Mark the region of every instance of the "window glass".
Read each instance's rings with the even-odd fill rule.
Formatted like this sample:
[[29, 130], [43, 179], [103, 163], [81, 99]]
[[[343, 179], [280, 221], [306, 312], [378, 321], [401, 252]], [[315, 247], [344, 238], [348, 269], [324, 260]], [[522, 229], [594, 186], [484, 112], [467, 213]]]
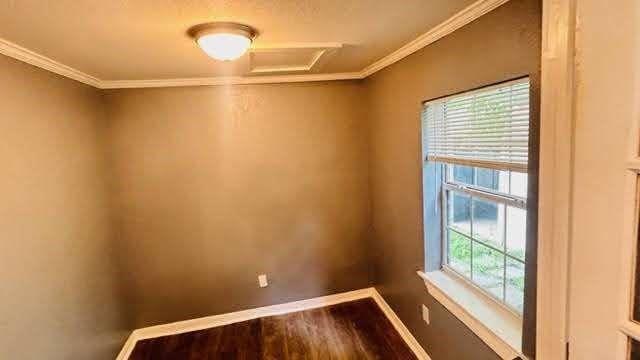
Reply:
[[447, 213], [448, 215], [448, 226], [466, 235], [471, 235], [471, 197], [456, 193], [447, 198], [449, 203]]
[[469, 278], [471, 275], [471, 239], [453, 230], [449, 229], [448, 232], [448, 252], [449, 256], [448, 263], [455, 270]]
[[471, 185], [474, 184], [473, 177], [474, 179], [474, 171], [473, 167], [457, 165], [453, 165], [453, 181], [459, 183], [467, 184]]
[[504, 223], [505, 219], [504, 214], [504, 205], [475, 198], [473, 200], [473, 232], [472, 237], [477, 240], [492, 246], [500, 248], [503, 248], [504, 228], [505, 230]]
[[[485, 168], [456, 165], [450, 165], [447, 179], [452, 182], [466, 185], [470, 185], [498, 192], [509, 194], [510, 180], [510, 171], [497, 170]], [[526, 173], [525, 176], [525, 195], [522, 197], [526, 197]]]
[[501, 171], [494, 170], [492, 169], [488, 169], [476, 168], [476, 180], [475, 184], [480, 187], [498, 191], [501, 190], [501, 180], [500, 175]]
[[506, 244], [508, 254], [523, 261], [525, 260], [526, 238], [526, 210], [514, 207], [508, 206], [506, 214]]
[[504, 254], [501, 253], [478, 242], [473, 242], [472, 247], [472, 281], [478, 285], [483, 289], [499, 299], [503, 299], [504, 264]]
[[516, 312], [523, 313], [526, 246], [526, 225], [527, 219], [526, 204], [521, 200], [526, 198], [527, 176], [521, 173], [455, 165], [445, 165], [447, 177], [444, 195], [447, 206], [445, 219], [446, 231], [445, 237], [447, 254], [443, 255], [446, 266], [477, 286], [490, 296], [498, 300]]
[[510, 190], [510, 194], [524, 198], [527, 198], [527, 193], [528, 179], [526, 173], [515, 172], [511, 172]]
[[507, 304], [519, 312], [523, 311], [524, 288], [525, 268], [525, 263], [506, 257], [506, 275], [505, 300]]

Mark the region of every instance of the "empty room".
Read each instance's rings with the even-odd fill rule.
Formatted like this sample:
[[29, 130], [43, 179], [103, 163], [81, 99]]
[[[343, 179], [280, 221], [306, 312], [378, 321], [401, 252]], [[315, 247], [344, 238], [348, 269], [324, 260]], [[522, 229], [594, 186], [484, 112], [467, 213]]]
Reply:
[[640, 57], [640, 2], [633, 0], [232, 0], [0, 0], [0, 359], [35, 360], [368, 360], [640, 360]]

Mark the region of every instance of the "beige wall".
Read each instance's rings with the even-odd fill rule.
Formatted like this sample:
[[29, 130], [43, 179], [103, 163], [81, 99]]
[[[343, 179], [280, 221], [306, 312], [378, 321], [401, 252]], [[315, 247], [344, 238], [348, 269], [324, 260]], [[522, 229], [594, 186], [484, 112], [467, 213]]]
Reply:
[[[539, 0], [513, 0], [499, 9], [362, 82], [352, 82], [99, 91], [0, 55], [0, 160], [3, 170], [0, 182], [0, 358], [41, 359], [112, 359], [130, 328], [317, 296], [369, 286], [372, 264], [376, 286], [434, 359], [497, 359], [496, 355], [427, 293], [414, 271], [424, 266], [421, 197], [420, 104], [423, 100], [538, 71], [540, 4]], [[577, 56], [570, 306], [571, 357], [578, 359], [609, 359], [615, 351], [622, 218], [625, 145], [632, 117], [634, 48], [633, 0], [610, 6], [605, 2], [578, 0]], [[268, 289], [257, 289], [256, 275], [266, 271], [272, 282]], [[425, 303], [431, 310], [431, 326], [420, 320], [419, 305]]]
[[0, 339], [0, 359], [113, 359], [127, 334], [113, 260], [115, 256], [109, 222], [104, 154], [100, 139], [103, 121], [103, 106], [100, 91], [0, 55], [0, 162], [2, 169], [0, 180]]
[[[369, 92], [371, 151], [370, 159], [372, 211], [373, 216], [375, 281], [376, 286], [408, 327], [419, 340], [434, 360], [451, 359], [498, 359], [496, 355], [470, 331], [427, 294], [425, 286], [414, 272], [424, 267], [422, 201], [421, 123], [420, 119], [421, 101], [528, 74], [533, 76], [532, 81], [536, 82], [540, 64], [541, 5], [539, 0], [512, 0], [487, 15], [365, 80]], [[420, 305], [424, 303], [431, 309], [431, 325], [427, 326], [420, 318]]]
[[[538, 71], [541, 8], [538, 0], [513, 0], [493, 12], [364, 81], [344, 81], [294, 84], [196, 87], [99, 91], [0, 57], [1, 97], [0, 130], [11, 135], [0, 146], [0, 160], [10, 176], [1, 177], [0, 225], [4, 228], [1, 259], [11, 271], [2, 274], [0, 305], [0, 350], [11, 351], [29, 345], [32, 358], [110, 358], [121, 344], [124, 327], [135, 328], [367, 287], [374, 278], [380, 291], [434, 359], [497, 359], [495, 354], [428, 294], [414, 271], [423, 267], [420, 136], [420, 101]], [[424, 325], [418, 307], [424, 303], [431, 309], [431, 326]], [[258, 288], [256, 276], [267, 272], [272, 283], [265, 289]], [[112, 205], [111, 224], [107, 209]]]
[[[0, 278], [0, 358], [49, 359], [112, 359], [129, 331], [133, 328], [311, 297], [366, 287], [370, 284], [367, 132], [362, 82], [336, 82], [303, 84], [125, 90], [102, 92], [5, 57], [0, 57], [0, 130], [5, 135], [0, 146], [0, 157], [5, 171], [0, 179], [0, 225], [3, 229], [0, 256], [4, 270]], [[271, 283], [267, 289], [258, 289], [256, 276], [267, 272]]]
[[[137, 327], [296, 300], [369, 286], [368, 229], [369, 224], [367, 135], [361, 82], [337, 82], [322, 83], [146, 89], [108, 91], [107, 100], [113, 165], [117, 181], [115, 190], [118, 231], [129, 304]], [[257, 275], [266, 272], [272, 282], [266, 290], [257, 287]]]
[[633, 119], [633, 103], [637, 101], [633, 81], [639, 60], [637, 56], [639, 27], [638, 4], [635, 0], [617, 1], [614, 7], [609, 2], [579, 0], [577, 10], [579, 29], [577, 34], [576, 77], [576, 101], [574, 163], [570, 296], [570, 327], [569, 331], [571, 358], [588, 360], [613, 359], [616, 343], [619, 296], [621, 249], [624, 227], [622, 214], [625, 203], [634, 199], [625, 198], [624, 189], [625, 162], [627, 158], [627, 143]]

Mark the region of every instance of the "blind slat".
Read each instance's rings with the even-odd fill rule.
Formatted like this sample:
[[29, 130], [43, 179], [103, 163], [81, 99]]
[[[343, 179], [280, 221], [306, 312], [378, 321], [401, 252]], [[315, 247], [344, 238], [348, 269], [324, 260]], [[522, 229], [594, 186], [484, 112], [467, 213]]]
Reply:
[[[486, 113], [477, 114], [471, 113], [457, 115], [453, 115], [447, 112], [446, 114], [448, 122], [458, 122], [465, 121], [471, 118], [478, 117], [484, 118], [484, 120], [497, 118], [504, 117], [528, 117], [529, 113], [529, 107], [517, 109], [513, 108], [507, 111], [500, 112]], [[440, 121], [438, 118], [436, 121]]]
[[526, 171], [528, 160], [529, 120], [529, 78], [507, 83], [485, 90], [479, 90], [464, 94], [425, 103], [422, 116], [424, 125], [423, 142], [426, 149], [427, 159], [452, 163], [477, 164], [489, 164], [493, 168], [497, 168]]
[[458, 112], [466, 110], [475, 108], [479, 104], [485, 103], [491, 101], [496, 101], [508, 99], [513, 102], [514, 105], [527, 105], [528, 96], [519, 94], [511, 94], [508, 96], [503, 96], [489, 97], [482, 99], [479, 101], [476, 99], [467, 101], [462, 103], [454, 104], [446, 103], [445, 107], [447, 111], [452, 112]]
[[471, 103], [478, 100], [483, 100], [489, 98], [507, 97], [511, 97], [522, 96], [520, 97], [528, 96], [529, 89], [528, 86], [522, 87], [511, 86], [509, 89], [503, 88], [505, 90], [503, 91], [490, 90], [482, 92], [479, 92], [473, 95], [465, 95], [463, 94], [458, 97], [451, 98], [446, 101], [447, 105], [455, 105], [465, 103]]

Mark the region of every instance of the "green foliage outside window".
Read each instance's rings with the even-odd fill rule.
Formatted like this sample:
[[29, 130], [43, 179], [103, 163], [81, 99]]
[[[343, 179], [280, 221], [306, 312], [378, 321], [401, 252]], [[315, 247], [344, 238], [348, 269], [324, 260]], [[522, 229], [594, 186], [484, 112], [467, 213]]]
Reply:
[[[479, 272], [484, 275], [491, 276], [496, 273], [501, 273], [504, 266], [504, 255], [485, 246], [480, 245], [476, 245], [473, 250], [474, 260], [474, 272]], [[470, 240], [464, 236], [454, 231], [449, 231], [449, 256], [452, 262], [459, 263], [469, 264], [471, 259], [471, 249], [469, 245]], [[507, 284], [524, 292], [524, 274], [513, 275], [519, 271], [507, 271]], [[509, 269], [509, 263], [514, 263], [510, 261], [507, 265]]]

